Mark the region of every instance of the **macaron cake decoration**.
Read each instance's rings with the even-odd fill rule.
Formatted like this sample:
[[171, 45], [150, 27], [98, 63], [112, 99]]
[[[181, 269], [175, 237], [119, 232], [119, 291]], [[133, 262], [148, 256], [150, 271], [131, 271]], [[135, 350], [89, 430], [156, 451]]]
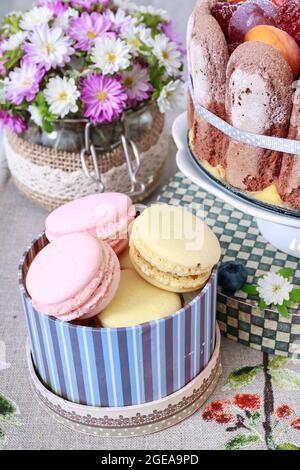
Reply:
[[26, 283], [27, 290], [32, 299], [32, 303], [36, 309], [44, 314], [58, 318], [63, 321], [86, 320], [96, 315], [107, 306], [114, 296], [119, 285], [120, 277], [120, 268], [118, 258], [110, 246], [87, 233], [74, 233], [57, 238], [40, 251], [31, 264], [27, 274]]
[[162, 204], [152, 206], [144, 211], [134, 222], [130, 242], [130, 255], [132, 263], [139, 274], [148, 282], [162, 289], [180, 293], [195, 291], [202, 288], [210, 277], [213, 267], [218, 263], [221, 253], [220, 246], [217, 238], [208, 226], [198, 218], [184, 208]]
[[118, 255], [128, 246], [128, 227], [135, 217], [135, 209], [130, 198], [124, 194], [116, 193], [103, 193], [91, 195], [75, 200], [64, 205], [53, 211], [46, 219], [46, 235], [49, 241], [53, 241], [59, 237], [72, 233], [89, 233], [108, 243]]

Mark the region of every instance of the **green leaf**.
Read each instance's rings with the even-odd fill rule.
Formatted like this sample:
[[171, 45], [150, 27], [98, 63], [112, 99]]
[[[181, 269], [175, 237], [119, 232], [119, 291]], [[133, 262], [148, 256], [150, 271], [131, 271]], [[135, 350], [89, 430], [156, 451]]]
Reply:
[[4, 395], [0, 394], [0, 420], [3, 419], [8, 420], [10, 419], [16, 414], [17, 410], [16, 406], [15, 405], [11, 400], [7, 399]]
[[279, 369], [286, 365], [288, 363], [289, 359], [285, 357], [281, 356], [274, 356], [269, 360], [268, 367], [271, 369]]
[[265, 310], [267, 306], [266, 302], [262, 299], [260, 299], [259, 303], [259, 307], [261, 310]]
[[242, 288], [241, 290], [246, 293], [252, 295], [257, 295], [258, 293], [256, 285], [250, 284], [245, 284]]
[[253, 413], [252, 414], [249, 421], [250, 421], [250, 425], [253, 427], [256, 427], [260, 421], [261, 417], [261, 413], [258, 411], [257, 411]]
[[22, 58], [24, 54], [23, 50], [19, 49], [15, 49], [17, 50], [9, 51], [8, 51], [4, 53], [4, 57], [6, 60], [5, 64], [4, 62], [4, 67], [8, 70], [18, 63], [21, 58]]
[[20, 21], [20, 15], [14, 13], [4, 17], [3, 22], [3, 24], [7, 26], [9, 31], [10, 35], [13, 34], [17, 33], [20, 29], [19, 25]]
[[239, 435], [228, 441], [225, 447], [227, 451], [228, 450], [238, 450], [242, 448], [250, 445], [257, 442], [259, 438], [256, 434], [250, 435]]
[[284, 444], [279, 444], [276, 448], [276, 450], [290, 451], [295, 450], [300, 450], [300, 447], [292, 443], [282, 443]]
[[282, 277], [287, 278], [285, 279], [289, 279], [291, 278], [293, 274], [293, 270], [289, 268], [283, 268], [276, 272]]
[[290, 296], [290, 300], [293, 302], [300, 302], [300, 288], [295, 288], [291, 291]]
[[54, 128], [52, 123], [46, 119], [43, 119], [42, 123], [42, 127], [45, 132], [50, 134], [51, 133], [53, 132]]
[[286, 318], [289, 316], [288, 307], [287, 309], [286, 305], [282, 305], [280, 306], [278, 305], [276, 306], [278, 311], [280, 315]]
[[292, 302], [291, 300], [284, 300], [283, 305], [289, 308], [290, 306], [291, 308]]
[[229, 376], [223, 390], [233, 390], [237, 389], [242, 388], [251, 383], [256, 377], [259, 370], [262, 366], [245, 366], [240, 368], [235, 369]]
[[272, 369], [270, 372], [273, 380], [276, 385], [282, 390], [293, 391], [300, 390], [300, 374], [292, 370], [286, 369]]

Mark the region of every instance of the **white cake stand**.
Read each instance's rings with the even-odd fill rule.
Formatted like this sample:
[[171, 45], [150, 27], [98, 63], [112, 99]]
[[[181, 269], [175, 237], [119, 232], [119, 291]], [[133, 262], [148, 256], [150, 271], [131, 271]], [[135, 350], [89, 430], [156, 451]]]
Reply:
[[300, 258], [300, 217], [280, 213], [275, 210], [265, 208], [256, 203], [248, 200], [223, 187], [223, 186], [209, 177], [194, 160], [189, 150], [187, 137], [188, 131], [187, 118], [187, 114], [183, 112], [175, 121], [173, 125], [173, 136], [178, 149], [176, 160], [180, 171], [194, 183], [235, 208], [256, 218], [258, 226], [265, 239], [278, 249], [286, 253], [295, 257]]

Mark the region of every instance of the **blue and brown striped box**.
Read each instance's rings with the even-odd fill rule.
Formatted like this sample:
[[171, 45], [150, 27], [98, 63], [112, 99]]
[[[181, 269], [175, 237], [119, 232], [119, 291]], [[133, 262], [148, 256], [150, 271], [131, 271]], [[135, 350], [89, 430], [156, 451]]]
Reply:
[[214, 351], [216, 327], [216, 307], [217, 269], [214, 270], [208, 283], [199, 295], [178, 312], [166, 318], [133, 327], [114, 329], [96, 328], [73, 325], [45, 315], [35, 310], [24, 286], [24, 281], [30, 264], [36, 255], [48, 242], [44, 234], [34, 241], [22, 257], [19, 269], [19, 285], [25, 313], [30, 341], [33, 363], [43, 383], [52, 391], [69, 401], [92, 406], [118, 407], [142, 404], [163, 398], [182, 388], [200, 373], [207, 365]]

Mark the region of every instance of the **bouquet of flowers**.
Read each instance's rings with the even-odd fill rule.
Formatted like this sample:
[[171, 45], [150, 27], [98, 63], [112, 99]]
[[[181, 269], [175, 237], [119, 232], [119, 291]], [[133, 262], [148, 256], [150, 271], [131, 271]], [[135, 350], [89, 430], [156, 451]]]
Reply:
[[88, 119], [95, 124], [106, 124], [117, 120], [126, 109], [134, 109], [148, 102], [156, 102], [161, 113], [166, 112], [181, 100], [183, 92], [183, 57], [185, 52], [165, 10], [138, 6], [127, 0], [40, 0], [31, 10], [26, 12], [13, 12], [4, 18], [0, 27], [0, 120], [3, 127], [8, 127], [16, 133], [24, 133], [30, 120], [47, 132], [53, 131], [53, 122], [62, 119]]

